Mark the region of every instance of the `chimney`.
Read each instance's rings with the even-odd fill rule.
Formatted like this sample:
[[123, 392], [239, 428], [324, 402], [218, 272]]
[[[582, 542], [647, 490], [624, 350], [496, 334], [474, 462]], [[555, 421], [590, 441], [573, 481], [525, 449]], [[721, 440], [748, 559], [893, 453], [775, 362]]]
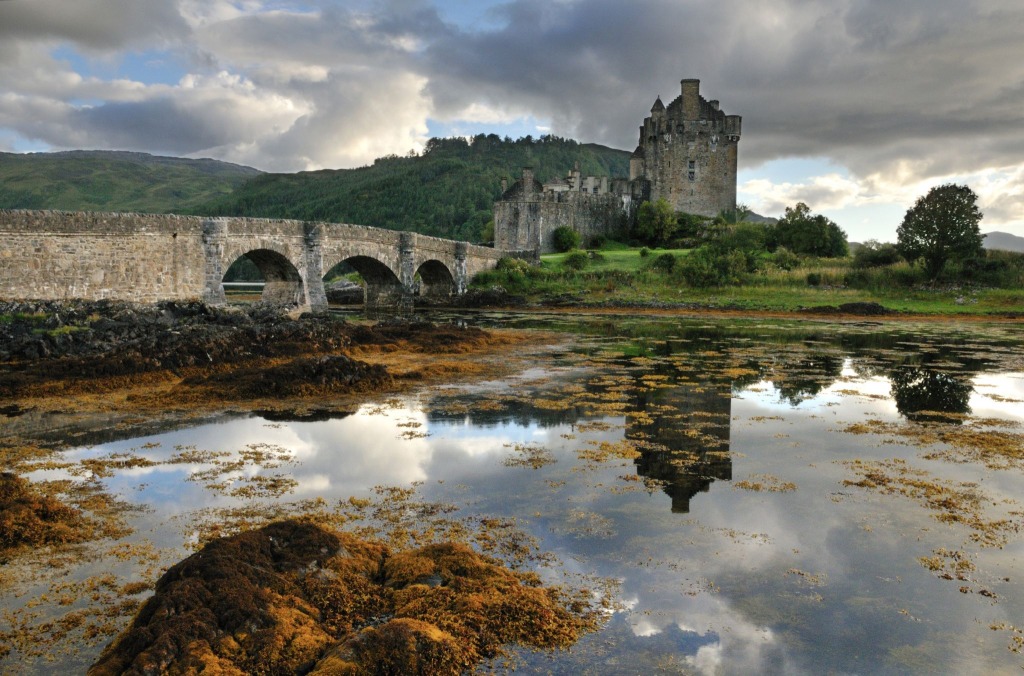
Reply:
[[533, 168], [528, 166], [522, 168], [523, 170], [522, 176], [523, 190], [524, 194], [532, 194], [534, 190], [534, 181]]
[[502, 177], [501, 182], [501, 191], [503, 195], [508, 189], [508, 181], [507, 177]]
[[696, 120], [700, 118], [700, 112], [699, 79], [682, 79], [681, 83], [682, 101], [685, 120]]

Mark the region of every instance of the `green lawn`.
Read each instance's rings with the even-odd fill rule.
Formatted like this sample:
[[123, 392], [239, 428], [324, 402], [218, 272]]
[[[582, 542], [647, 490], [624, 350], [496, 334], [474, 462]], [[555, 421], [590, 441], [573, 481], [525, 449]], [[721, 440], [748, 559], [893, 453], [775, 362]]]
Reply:
[[[874, 273], [879, 281], [869, 289], [851, 288], [845, 284], [845, 278], [852, 270], [850, 259], [810, 259], [794, 270], [771, 269], [750, 274], [742, 285], [699, 288], [688, 286], [678, 273], [664, 272], [651, 267], [658, 256], [668, 253], [681, 257], [688, 255], [688, 250], [651, 249], [645, 257], [640, 250], [615, 243], [610, 243], [595, 254], [582, 271], [569, 270], [563, 263], [568, 254], [549, 254], [542, 256], [540, 268], [524, 271], [495, 271], [481, 276], [474, 285], [481, 287], [500, 285], [511, 293], [524, 295], [533, 301], [573, 298], [582, 305], [672, 305], [695, 304], [716, 308], [731, 308], [765, 311], [790, 311], [819, 306], [834, 306], [854, 302], [876, 302], [892, 310], [918, 314], [959, 314], [1024, 313], [1024, 287], [996, 289], [965, 285], [949, 284], [931, 286], [924, 284], [903, 285], [892, 281], [913, 272], [905, 263]], [[813, 272], [821, 279], [818, 285], [808, 285], [808, 276]]]

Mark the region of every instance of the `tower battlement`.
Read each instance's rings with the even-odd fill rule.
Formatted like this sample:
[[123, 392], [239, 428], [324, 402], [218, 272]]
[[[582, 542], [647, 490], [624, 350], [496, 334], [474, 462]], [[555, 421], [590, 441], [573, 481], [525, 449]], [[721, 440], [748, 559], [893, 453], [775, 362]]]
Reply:
[[711, 216], [736, 207], [737, 150], [742, 128], [742, 118], [737, 115], [726, 115], [717, 100], [708, 101], [700, 95], [700, 80], [684, 78], [681, 82], [681, 94], [666, 106], [657, 98], [651, 115], [641, 124], [638, 144], [630, 162], [630, 179], [649, 183], [649, 199], [665, 198], [677, 211]]

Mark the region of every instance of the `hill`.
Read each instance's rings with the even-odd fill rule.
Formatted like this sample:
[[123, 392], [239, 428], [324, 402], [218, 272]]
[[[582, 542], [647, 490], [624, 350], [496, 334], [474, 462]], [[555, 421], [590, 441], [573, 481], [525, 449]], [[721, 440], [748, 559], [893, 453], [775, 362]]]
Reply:
[[983, 246], [987, 249], [1003, 250], [1024, 253], [1024, 237], [1021, 237], [1007, 233], [999, 232], [990, 232], [983, 235]]
[[155, 156], [143, 153], [115, 151], [68, 151], [64, 152], [22, 154], [0, 153], [0, 208], [49, 209], [76, 211], [118, 211], [154, 213], [182, 212], [227, 194], [261, 172], [252, 168], [209, 159], [190, 159]]
[[348, 222], [478, 242], [488, 239], [484, 229], [492, 217], [493, 202], [500, 195], [501, 178], [517, 179], [524, 166], [532, 166], [536, 177], [542, 181], [566, 174], [577, 162], [584, 175], [628, 176], [629, 152], [548, 136], [535, 139], [528, 137], [515, 140], [482, 134], [472, 138], [430, 139], [421, 155], [389, 156], [376, 160], [373, 165], [355, 169], [259, 175], [228, 195], [196, 207], [191, 213]]

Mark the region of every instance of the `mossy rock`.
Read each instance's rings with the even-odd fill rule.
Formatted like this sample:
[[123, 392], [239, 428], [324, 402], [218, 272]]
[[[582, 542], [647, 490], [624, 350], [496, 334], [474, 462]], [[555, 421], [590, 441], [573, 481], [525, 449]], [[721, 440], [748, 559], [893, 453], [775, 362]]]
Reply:
[[436, 544], [397, 553], [382, 545], [302, 521], [290, 520], [215, 541], [171, 569], [157, 582], [155, 595], [146, 602], [130, 626], [101, 656], [90, 675], [159, 673], [264, 674], [461, 674], [488, 658], [504, 655], [508, 645], [522, 644], [538, 648], [565, 648], [598, 625], [597, 613], [564, 591], [542, 587], [533, 573], [516, 572], [460, 543]]

